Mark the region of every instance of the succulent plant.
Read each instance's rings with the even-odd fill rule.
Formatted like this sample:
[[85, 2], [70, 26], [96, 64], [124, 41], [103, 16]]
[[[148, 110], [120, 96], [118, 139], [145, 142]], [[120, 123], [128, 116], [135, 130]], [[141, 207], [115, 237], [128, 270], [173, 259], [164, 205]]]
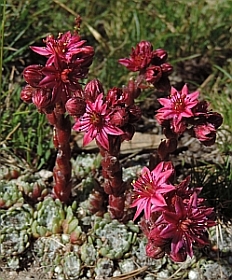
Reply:
[[23, 194], [34, 202], [40, 201], [41, 200], [48, 195], [49, 192], [47, 180], [52, 176], [52, 172], [41, 170], [41, 171], [34, 174], [29, 174], [21, 176], [17, 179], [17, 184], [19, 189]]
[[202, 266], [201, 268], [204, 272], [203, 273], [204, 279], [210, 280], [213, 279], [219, 279], [224, 280], [231, 279], [232, 275], [232, 270], [231, 265], [229, 268], [228, 265], [225, 263], [219, 263], [211, 261], [209, 264], [209, 262]]
[[0, 249], [0, 253], [1, 257], [8, 257], [6, 258], [16, 255], [18, 255], [24, 252], [26, 248], [28, 248], [30, 244], [30, 235], [27, 230], [19, 230], [21, 231], [13, 230], [12, 228], [11, 232], [9, 229], [9, 232], [2, 233], [0, 237], [0, 244], [1, 242]]
[[79, 225], [79, 221], [75, 215], [74, 216], [74, 211], [75, 211], [77, 207], [76, 202], [74, 202], [72, 206], [67, 207], [66, 212], [66, 216], [62, 223], [63, 232], [64, 234], [68, 234], [70, 237], [70, 242], [73, 243], [82, 244], [85, 238], [85, 234], [83, 233], [81, 228]]
[[96, 279], [106, 279], [104, 278], [108, 277], [112, 276], [114, 269], [114, 265], [113, 261], [107, 258], [99, 258], [97, 261], [96, 266], [94, 270], [96, 274], [95, 280]]
[[13, 179], [17, 179], [20, 175], [20, 169], [16, 167], [1, 166], [0, 173], [0, 180], [6, 180], [8, 181]]
[[211, 228], [210, 228], [209, 232], [210, 236], [210, 239], [213, 245], [217, 245], [216, 246], [221, 252], [226, 253], [231, 252], [232, 248], [231, 240], [232, 228], [232, 224], [223, 225], [220, 223], [217, 224], [217, 225]]
[[0, 241], [0, 256], [5, 258], [7, 262], [8, 266], [14, 269], [18, 269], [20, 266], [19, 259], [21, 254], [30, 246], [31, 236], [31, 229], [30, 227], [32, 222], [33, 212], [32, 208], [27, 204], [22, 205], [24, 206], [18, 207], [12, 207], [7, 210], [0, 210], [0, 226], [1, 230]]
[[32, 233], [35, 238], [46, 236], [48, 236], [52, 234], [61, 233], [63, 232], [62, 224], [65, 219], [65, 212], [62, 204], [60, 200], [56, 199], [55, 201], [52, 197], [48, 197], [43, 200], [45, 201], [39, 202], [36, 206], [36, 210], [34, 213], [34, 220], [31, 227], [32, 229]]
[[[135, 242], [137, 234], [135, 231], [131, 231], [131, 221], [130, 224], [130, 228], [126, 225], [122, 224], [117, 220], [110, 220], [109, 214], [105, 214], [103, 218], [97, 218], [94, 225], [96, 238], [96, 245], [99, 251], [98, 251], [100, 255], [106, 257], [110, 259], [118, 259], [123, 257], [130, 249], [132, 244]], [[137, 228], [135, 225], [136, 230], [137, 232]]]
[[136, 266], [133, 258], [127, 258], [129, 259], [124, 259], [119, 262], [119, 267], [122, 274], [130, 272], [136, 269]]
[[1, 233], [4, 233], [9, 231], [13, 229], [14, 230], [18, 231], [23, 230], [29, 230], [32, 222], [33, 212], [33, 210], [31, 206], [27, 204], [23, 204], [22, 206], [18, 207], [14, 207], [14, 206], [7, 210], [0, 210], [0, 219]]
[[79, 155], [78, 155], [75, 160], [73, 159], [71, 159], [73, 174], [73, 176], [77, 177], [78, 179], [82, 179], [92, 175], [92, 178], [96, 172], [96, 171], [100, 166], [101, 161], [101, 157], [100, 154], [87, 154], [83, 153]]
[[60, 235], [52, 235], [48, 237], [43, 237], [36, 240], [35, 240], [33, 249], [37, 265], [43, 267], [44, 272], [47, 276], [52, 277], [58, 269], [61, 264], [61, 258], [64, 253], [65, 249], [65, 245], [63, 243], [62, 245], [62, 240]]
[[78, 254], [74, 252], [68, 252], [68, 253], [64, 255], [63, 262], [63, 273], [65, 277], [65, 279], [78, 279], [79, 276], [81, 272], [81, 261]]
[[0, 208], [5, 209], [9, 208], [10, 207], [15, 204], [20, 205], [21, 205], [24, 203], [24, 199], [22, 193], [18, 188], [15, 180], [9, 181], [1, 180], [0, 183]]
[[56, 279], [77, 279], [81, 272], [81, 262], [79, 252], [80, 250], [79, 245], [72, 245], [66, 242], [66, 237], [62, 235], [54, 234], [48, 237], [43, 237], [36, 240], [34, 244], [34, 254], [38, 265], [44, 268], [44, 272], [46, 276], [51, 278], [56, 276]]
[[97, 255], [97, 251], [93, 244], [85, 242], [81, 247], [81, 259], [85, 264], [86, 265], [94, 265], [95, 261], [96, 263]]

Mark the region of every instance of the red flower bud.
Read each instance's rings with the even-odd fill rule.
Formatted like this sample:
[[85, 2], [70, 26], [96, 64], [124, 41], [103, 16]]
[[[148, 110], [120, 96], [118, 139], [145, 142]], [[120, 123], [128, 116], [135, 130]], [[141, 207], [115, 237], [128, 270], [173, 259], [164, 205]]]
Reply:
[[123, 90], [125, 97], [125, 104], [126, 102], [127, 106], [129, 106], [133, 104], [134, 104], [134, 99], [135, 99], [140, 95], [141, 91], [140, 87], [139, 89], [139, 85], [138, 81], [137, 83], [133, 80], [129, 80], [128, 83], [127, 87], [124, 87]]
[[30, 65], [24, 69], [23, 74], [24, 78], [28, 84], [29, 84], [33, 87], [38, 87], [40, 82], [43, 78], [42, 70], [43, 66], [39, 65]]
[[128, 122], [128, 115], [125, 108], [119, 108], [121, 107], [117, 108], [116, 108], [114, 112], [111, 116], [111, 123], [116, 126], [122, 127], [124, 125]]
[[104, 93], [104, 91], [102, 85], [99, 80], [95, 79], [87, 83], [84, 90], [84, 95], [85, 99], [91, 101], [91, 102], [95, 102], [96, 99], [99, 94]]
[[26, 85], [22, 90], [20, 94], [21, 99], [25, 102], [28, 103], [32, 103], [32, 97], [34, 93], [37, 90], [29, 85]]
[[117, 105], [122, 101], [124, 97], [123, 92], [121, 88], [114, 87], [110, 89], [107, 94], [106, 99], [106, 100], [108, 104], [108, 106], [112, 107]]
[[145, 78], [147, 82], [154, 83], [159, 81], [162, 75], [161, 67], [159, 66], [151, 66], [146, 69]]
[[32, 101], [37, 108], [39, 112], [43, 112], [45, 111], [51, 113], [53, 109], [53, 103], [51, 102], [52, 96], [51, 92], [50, 90], [38, 89], [37, 89], [34, 94], [32, 98]]
[[65, 107], [68, 113], [73, 116], [79, 117], [85, 113], [86, 104], [84, 100], [82, 98], [78, 97], [73, 97], [69, 99], [68, 100], [65, 105]]
[[165, 251], [161, 248], [163, 247], [158, 247], [153, 245], [152, 242], [149, 242], [146, 246], [146, 255], [151, 258], [158, 259], [162, 258], [165, 254]]
[[168, 56], [166, 51], [162, 49], [155, 49], [157, 50], [153, 51], [153, 55], [152, 64], [157, 65], [161, 65], [156, 63], [164, 63], [162, 62], [166, 61], [167, 57]]
[[173, 66], [171, 64], [167, 63], [162, 63], [164, 64], [160, 64], [162, 65], [160, 66], [163, 73], [165, 73], [167, 75], [171, 74], [173, 70]]
[[193, 128], [194, 132], [196, 138], [200, 141], [206, 146], [210, 146], [214, 144], [216, 139], [216, 130], [213, 124], [207, 123], [208, 124], [198, 125]]

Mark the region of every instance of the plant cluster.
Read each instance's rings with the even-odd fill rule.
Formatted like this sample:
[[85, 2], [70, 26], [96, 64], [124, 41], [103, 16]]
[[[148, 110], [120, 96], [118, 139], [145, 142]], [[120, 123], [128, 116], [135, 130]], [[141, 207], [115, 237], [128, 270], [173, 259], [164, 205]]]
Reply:
[[[221, 115], [208, 109], [209, 103], [198, 100], [199, 92], [190, 93], [186, 84], [180, 92], [171, 86], [168, 77], [174, 68], [167, 61], [167, 52], [162, 49], [153, 50], [151, 43], [147, 41], [141, 41], [132, 51], [129, 58], [121, 58], [118, 62], [139, 75], [129, 80], [123, 87], [113, 87], [105, 93], [101, 82], [97, 79], [92, 80], [83, 85], [80, 80], [86, 78], [94, 55], [94, 49], [86, 44], [79, 34], [81, 18], [77, 17], [75, 33], [68, 32], [61, 34], [56, 38], [50, 35], [44, 40], [45, 47], [30, 47], [33, 51], [48, 58], [45, 65], [31, 65], [25, 68], [23, 74], [27, 84], [21, 92], [21, 99], [36, 106], [39, 112], [46, 115], [48, 122], [54, 127], [53, 142], [57, 150], [57, 155], [54, 170], [54, 185], [53, 194], [63, 202], [68, 204], [71, 194], [71, 152], [69, 143], [71, 132], [71, 116], [74, 121], [73, 129], [80, 132], [84, 132], [83, 146], [95, 139], [102, 158], [102, 175], [104, 180], [100, 189], [95, 192], [91, 201], [93, 205], [101, 207], [99, 196], [107, 194], [108, 198], [108, 209], [112, 218], [124, 221], [128, 219], [130, 208], [137, 207], [134, 220], [144, 211], [145, 217], [141, 224], [143, 230], [148, 239], [148, 243], [146, 248], [148, 256], [155, 258], [160, 258], [166, 253], [175, 261], [184, 261], [188, 255], [193, 257], [193, 245], [202, 246], [208, 244], [207, 229], [215, 224], [213, 209], [204, 206], [204, 200], [198, 196], [202, 188], [190, 188], [190, 176], [176, 184], [175, 171], [168, 155], [176, 150], [179, 137], [185, 132], [198, 139], [205, 145], [211, 145], [215, 142], [217, 129], [222, 123]], [[156, 153], [151, 157], [149, 168], [144, 167], [139, 178], [132, 183], [133, 189], [122, 178], [122, 167], [119, 160], [121, 142], [132, 140], [135, 130], [135, 125], [141, 117], [142, 113], [140, 108], [135, 101], [145, 88], [153, 88], [164, 92], [170, 92], [166, 97], [158, 99], [162, 107], [157, 111], [156, 120], [162, 126], [166, 139], [161, 142]]]

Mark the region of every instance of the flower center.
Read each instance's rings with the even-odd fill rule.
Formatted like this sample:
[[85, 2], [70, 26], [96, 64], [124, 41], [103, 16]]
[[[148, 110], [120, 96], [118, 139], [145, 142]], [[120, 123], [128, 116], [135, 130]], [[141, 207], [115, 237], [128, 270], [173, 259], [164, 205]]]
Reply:
[[183, 112], [185, 108], [185, 104], [184, 99], [185, 98], [181, 97], [179, 98], [175, 100], [175, 99], [173, 100], [174, 106], [174, 110], [177, 112]]
[[98, 127], [102, 126], [102, 120], [101, 115], [97, 113], [93, 113], [92, 115], [91, 113], [91, 122], [94, 126]]
[[191, 220], [189, 219], [185, 219], [187, 220], [180, 221], [180, 222], [179, 226], [182, 231], [185, 232], [189, 230], [189, 227], [191, 223]]
[[72, 70], [70, 69], [64, 69], [61, 73], [60, 77], [63, 83], [67, 83], [71, 82], [69, 81], [69, 77], [68, 76], [71, 71], [72, 73]]

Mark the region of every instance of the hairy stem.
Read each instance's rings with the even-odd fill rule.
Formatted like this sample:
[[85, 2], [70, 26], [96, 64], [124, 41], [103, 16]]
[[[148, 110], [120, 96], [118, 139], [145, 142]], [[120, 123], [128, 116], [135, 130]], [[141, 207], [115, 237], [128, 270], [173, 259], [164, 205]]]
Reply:
[[47, 114], [47, 118], [50, 123], [54, 126], [53, 141], [54, 145], [57, 150], [57, 155], [55, 165], [53, 171], [54, 181], [55, 183], [54, 188], [54, 192], [55, 196], [65, 203], [69, 200], [71, 192], [71, 164], [70, 160], [71, 156], [70, 144], [69, 142], [71, 134], [71, 124], [69, 116], [63, 116], [65, 115], [54, 112], [51, 114]]
[[104, 183], [104, 190], [109, 196], [109, 211], [112, 218], [120, 219], [123, 217], [124, 213], [125, 197], [124, 193], [126, 188], [126, 184], [122, 178], [122, 168], [119, 159], [120, 150], [121, 142], [120, 136], [115, 136], [109, 135], [109, 152], [99, 146], [102, 157], [103, 155], [102, 164], [102, 174], [105, 180]]

